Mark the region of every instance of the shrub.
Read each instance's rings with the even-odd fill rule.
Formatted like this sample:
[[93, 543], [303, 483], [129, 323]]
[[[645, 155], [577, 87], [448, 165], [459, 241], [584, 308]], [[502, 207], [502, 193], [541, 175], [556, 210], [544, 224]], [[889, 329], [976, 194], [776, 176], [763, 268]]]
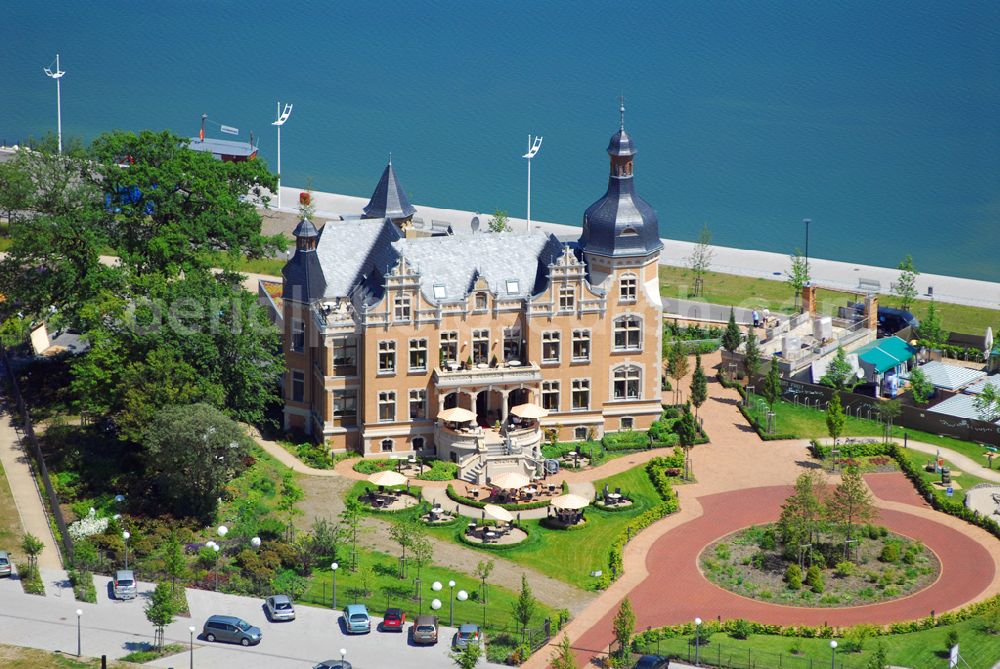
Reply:
[[378, 472], [391, 470], [395, 468], [397, 461], [389, 459], [363, 458], [356, 462], [353, 466], [354, 471], [364, 474], [372, 474]]
[[748, 621], [742, 618], [739, 618], [729, 621], [725, 624], [726, 630], [732, 638], [740, 640], [746, 640], [753, 632], [753, 625]]
[[805, 579], [805, 584], [815, 593], [820, 594], [824, 592], [825, 586], [823, 576], [819, 566], [814, 564], [807, 571]]
[[97, 599], [96, 590], [91, 572], [87, 571], [78, 571], [74, 569], [68, 569], [67, 574], [70, 582], [73, 588], [75, 596], [77, 600], [91, 603], [96, 603]]
[[945, 651], [948, 651], [959, 642], [959, 633], [957, 629], [950, 629], [946, 635], [945, 646]]
[[798, 564], [790, 564], [786, 569], [784, 579], [789, 588], [789, 589], [798, 590], [802, 588], [802, 571]]
[[728, 561], [731, 556], [731, 552], [729, 546], [724, 543], [716, 546], [715, 551], [716, 557], [720, 560], [724, 561]]
[[900, 548], [898, 543], [894, 542], [891, 542], [884, 545], [880, 553], [879, 558], [880, 561], [888, 563], [897, 563], [900, 559]]
[[773, 550], [776, 546], [776, 538], [774, 530], [769, 528], [763, 532], [758, 542], [759, 547], [764, 550]]
[[439, 460], [432, 460], [424, 464], [429, 465], [429, 469], [427, 469], [421, 474], [417, 478], [421, 480], [438, 481], [445, 481], [455, 479], [457, 476], [458, 464]]
[[853, 562], [847, 561], [841, 561], [836, 564], [836, 574], [840, 577], [847, 577], [853, 575], [855, 572], [855, 566]]
[[601, 443], [605, 450], [611, 451], [634, 450], [643, 450], [648, 447], [649, 441], [646, 433], [642, 431], [626, 430], [626, 431], [608, 434], [604, 436]]

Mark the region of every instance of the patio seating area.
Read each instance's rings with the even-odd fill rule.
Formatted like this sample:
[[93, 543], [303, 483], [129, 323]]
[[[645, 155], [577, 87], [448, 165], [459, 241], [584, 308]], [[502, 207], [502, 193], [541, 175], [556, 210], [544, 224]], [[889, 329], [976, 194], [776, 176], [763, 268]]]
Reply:
[[491, 525], [470, 521], [465, 532], [465, 537], [468, 542], [478, 544], [512, 545], [524, 541], [528, 536], [526, 532], [510, 523]]
[[627, 493], [623, 493], [621, 488], [616, 488], [612, 491], [606, 485], [604, 490], [600, 492], [595, 500], [595, 505], [602, 507], [624, 508], [632, 505], [632, 501], [628, 497]]
[[421, 516], [421, 520], [428, 524], [446, 524], [451, 522], [456, 518], [457, 508], [455, 512], [446, 509], [440, 505], [434, 505], [427, 513]]
[[578, 509], [559, 509], [553, 508], [550, 516], [546, 519], [549, 525], [566, 528], [580, 525], [587, 522], [582, 510]]
[[397, 511], [406, 509], [417, 505], [418, 501], [416, 497], [402, 490], [387, 489], [380, 485], [379, 490], [370, 490], [359, 497], [359, 501], [372, 509], [384, 511]]

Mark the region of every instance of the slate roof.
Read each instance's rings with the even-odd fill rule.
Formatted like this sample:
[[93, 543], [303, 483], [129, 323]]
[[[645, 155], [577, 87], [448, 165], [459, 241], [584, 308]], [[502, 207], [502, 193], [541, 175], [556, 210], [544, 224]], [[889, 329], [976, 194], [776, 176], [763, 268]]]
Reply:
[[622, 127], [618, 132], [613, 135], [609, 143], [607, 151], [611, 156], [634, 156], [637, 152], [634, 142]]
[[364, 214], [367, 218], [386, 218], [397, 219], [409, 217], [415, 213], [416, 209], [410, 203], [400, 183], [390, 160], [385, 168], [368, 204], [363, 208]]
[[380, 222], [369, 220], [357, 219], [342, 221], [330, 221], [323, 227], [316, 252], [325, 280], [325, 289], [322, 295], [317, 296], [322, 298], [345, 297], [358, 285], [364, 283], [370, 292], [377, 294], [380, 288], [382, 276], [399, 258], [391, 243], [401, 238], [398, 229], [387, 219]]
[[877, 372], [881, 373], [894, 368], [912, 358], [916, 350], [905, 341], [898, 337], [894, 336], [875, 340], [853, 351], [858, 356], [859, 360], [873, 366]]
[[986, 377], [986, 373], [981, 371], [937, 361], [931, 361], [920, 367], [929, 382], [936, 387], [951, 390], [956, 390], [973, 382]]
[[[562, 253], [562, 245], [555, 236], [535, 231], [530, 233], [486, 233], [473, 236], [456, 236], [402, 239], [392, 244], [396, 251], [407, 259], [420, 275], [421, 291], [430, 302], [448, 302], [464, 299], [480, 276], [485, 279], [492, 291], [500, 297], [528, 297], [541, 291], [546, 285], [549, 265]], [[435, 285], [439, 293], [443, 289], [444, 297], [435, 297]]]
[[995, 374], [984, 378], [980, 378], [979, 380], [965, 388], [962, 391], [973, 394], [981, 394], [987, 385], [993, 386], [996, 391], [1000, 393], [1000, 374]]

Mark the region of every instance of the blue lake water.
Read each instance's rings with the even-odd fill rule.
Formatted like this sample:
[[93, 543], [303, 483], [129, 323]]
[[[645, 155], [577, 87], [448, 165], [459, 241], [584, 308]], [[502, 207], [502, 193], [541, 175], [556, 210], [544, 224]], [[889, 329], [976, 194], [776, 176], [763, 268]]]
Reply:
[[283, 183], [369, 196], [389, 153], [412, 201], [431, 205], [524, 216], [527, 134], [542, 134], [545, 142], [532, 167], [532, 218], [579, 225], [584, 209], [605, 190], [607, 141], [618, 125], [617, 96], [626, 94], [626, 128], [638, 143], [637, 188], [658, 211], [663, 236], [693, 240], [707, 222], [718, 244], [788, 253], [804, 245], [803, 217], [811, 218], [810, 255], [893, 267], [908, 252], [923, 271], [1000, 281], [1000, 3], [966, 1], [684, 2], [445, 2], [281, 3], [260, 1], [86, 2], [53, 1], [0, 4], [0, 139], [11, 143], [55, 129], [55, 86], [41, 70], [61, 53], [64, 135], [89, 138], [109, 129], [169, 128], [184, 135], [197, 135], [200, 115], [259, 135], [262, 156], [274, 165], [276, 137], [271, 122], [277, 100], [294, 102], [294, 113], [282, 132]]

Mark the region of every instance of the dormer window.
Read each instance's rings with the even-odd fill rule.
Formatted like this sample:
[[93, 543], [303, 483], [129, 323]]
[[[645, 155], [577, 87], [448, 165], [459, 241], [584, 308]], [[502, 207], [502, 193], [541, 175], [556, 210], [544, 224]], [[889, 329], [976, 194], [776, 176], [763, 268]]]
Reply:
[[488, 300], [486, 292], [477, 292], [475, 295], [475, 309], [478, 311], [483, 311], [487, 310], [488, 306]]
[[409, 296], [405, 295], [397, 295], [394, 300], [394, 320], [399, 321], [407, 321], [411, 319], [411, 301]]
[[519, 285], [519, 281], [516, 279], [506, 279], [506, 290], [509, 295], [517, 294], [520, 292]]
[[433, 297], [437, 300], [441, 300], [445, 299], [446, 295], [446, 287], [442, 284], [435, 284], [433, 287]]
[[621, 237], [632, 236], [637, 236], [637, 232], [634, 228], [630, 227], [626, 227], [620, 234]]

